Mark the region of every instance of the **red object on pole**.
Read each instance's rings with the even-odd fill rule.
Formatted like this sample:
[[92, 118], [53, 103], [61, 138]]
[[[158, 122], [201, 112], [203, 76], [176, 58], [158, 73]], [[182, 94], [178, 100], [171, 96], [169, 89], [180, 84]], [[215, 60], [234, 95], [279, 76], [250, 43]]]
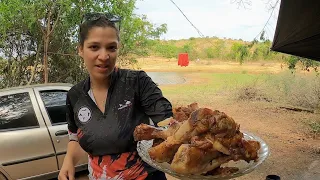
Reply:
[[189, 64], [188, 53], [180, 53], [179, 56], [178, 61], [178, 65], [183, 66], [188, 66]]

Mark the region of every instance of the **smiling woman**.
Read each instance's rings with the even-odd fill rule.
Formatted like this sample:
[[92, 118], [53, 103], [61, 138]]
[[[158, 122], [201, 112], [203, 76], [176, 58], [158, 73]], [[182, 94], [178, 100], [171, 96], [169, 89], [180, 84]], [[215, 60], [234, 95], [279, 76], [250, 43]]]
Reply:
[[119, 32], [113, 23], [108, 21], [105, 19], [101, 19], [100, 21], [83, 24], [80, 30], [80, 37], [79, 54], [84, 60], [84, 62], [92, 80], [96, 79], [100, 81], [106, 79], [111, 73], [115, 65], [118, 53], [119, 39]]
[[79, 159], [81, 153], [81, 149], [88, 153], [88, 161], [89, 179], [135, 179], [139, 180], [148, 179], [166, 179], [165, 174], [155, 169], [143, 162], [136, 150], [136, 143], [133, 137], [133, 132], [136, 126], [142, 123], [149, 123], [151, 118], [154, 124], [172, 116], [172, 107], [170, 102], [163, 96], [161, 91], [148, 75], [143, 71], [137, 71], [126, 69], [120, 69], [115, 66], [118, 54], [119, 40], [119, 29], [115, 26], [116, 19], [106, 14], [92, 13], [86, 15], [83, 22], [80, 27], [80, 33], [79, 54], [82, 58], [89, 74], [89, 77], [71, 88], [67, 95], [67, 118], [70, 142], [69, 142], [66, 156], [59, 175], [59, 180], [74, 180], [74, 166]]

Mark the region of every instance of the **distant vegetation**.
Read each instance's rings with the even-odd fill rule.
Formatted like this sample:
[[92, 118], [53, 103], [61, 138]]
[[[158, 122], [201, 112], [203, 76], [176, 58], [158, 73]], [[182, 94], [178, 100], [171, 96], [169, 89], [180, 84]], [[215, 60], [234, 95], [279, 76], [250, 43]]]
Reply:
[[200, 60], [213, 60], [213, 59], [225, 61], [237, 61], [241, 64], [246, 62], [263, 61], [270, 61], [283, 62], [289, 69], [293, 70], [296, 68], [296, 64], [300, 62], [303, 66], [304, 70], [308, 70], [309, 71], [313, 69], [317, 71], [320, 63], [312, 60], [298, 57], [276, 52], [270, 50], [272, 43], [270, 40], [266, 40], [261, 36], [260, 41], [256, 40], [251, 42], [247, 42], [242, 40], [222, 39], [216, 37], [208, 38], [192, 38], [181, 40], [170, 40], [166, 41], [156, 40], [150, 40], [148, 43], [149, 47], [143, 56], [157, 56], [167, 58], [177, 58], [178, 54], [187, 52], [191, 61], [199, 59]]

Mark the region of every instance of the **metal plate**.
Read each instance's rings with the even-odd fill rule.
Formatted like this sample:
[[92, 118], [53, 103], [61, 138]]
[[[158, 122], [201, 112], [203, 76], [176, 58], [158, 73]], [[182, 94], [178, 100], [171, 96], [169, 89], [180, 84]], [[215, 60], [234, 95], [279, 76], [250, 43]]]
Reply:
[[261, 145], [261, 147], [258, 153], [259, 159], [255, 162], [251, 161], [253, 162], [248, 163], [242, 160], [236, 162], [232, 161], [229, 161], [229, 162], [222, 165], [222, 167], [236, 167], [240, 170], [232, 174], [225, 176], [215, 175], [217, 176], [211, 176], [191, 175], [187, 175], [179, 174], [172, 170], [169, 163], [159, 163], [151, 159], [149, 155], [148, 150], [152, 147], [153, 141], [154, 140], [147, 140], [139, 141], [137, 147], [138, 154], [139, 154], [143, 161], [147, 163], [151, 166], [159, 170], [179, 179], [184, 179], [188, 180], [195, 179], [212, 179], [210, 180], [217, 179], [229, 179], [241, 176], [247, 174], [251, 172], [261, 164], [269, 155], [269, 148], [267, 144], [260, 138], [252, 134], [247, 132], [243, 132], [244, 136], [244, 139], [249, 140], [259, 141]]

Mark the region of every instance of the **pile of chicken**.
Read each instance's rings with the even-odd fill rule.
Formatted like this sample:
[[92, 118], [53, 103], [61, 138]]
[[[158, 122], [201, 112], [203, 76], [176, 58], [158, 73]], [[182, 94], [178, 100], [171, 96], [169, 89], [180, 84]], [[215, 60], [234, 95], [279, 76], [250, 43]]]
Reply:
[[138, 125], [134, 132], [134, 137], [136, 141], [155, 139], [153, 145], [149, 150], [150, 157], [157, 162], [161, 163], [166, 162], [170, 163], [171, 169], [178, 173], [183, 174], [205, 175], [228, 174], [238, 171], [238, 168], [224, 167], [220, 166], [232, 160], [236, 161], [240, 160], [244, 160], [248, 162], [257, 160], [260, 147], [260, 143], [256, 141], [248, 141], [244, 139], [243, 133], [240, 132], [240, 126], [230, 117], [224, 113], [217, 110], [214, 111], [207, 108], [199, 108], [197, 102], [184, 107], [173, 108], [173, 117], [159, 123], [159, 126], [167, 125], [168, 129], [158, 128], [145, 124]]

